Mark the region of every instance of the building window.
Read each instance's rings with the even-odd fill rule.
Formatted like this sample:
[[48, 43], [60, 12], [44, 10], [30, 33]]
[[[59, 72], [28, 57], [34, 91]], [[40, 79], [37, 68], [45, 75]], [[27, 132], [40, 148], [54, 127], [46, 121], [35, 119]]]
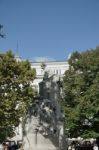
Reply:
[[58, 71], [60, 71], [59, 74], [61, 74], [61, 69]]

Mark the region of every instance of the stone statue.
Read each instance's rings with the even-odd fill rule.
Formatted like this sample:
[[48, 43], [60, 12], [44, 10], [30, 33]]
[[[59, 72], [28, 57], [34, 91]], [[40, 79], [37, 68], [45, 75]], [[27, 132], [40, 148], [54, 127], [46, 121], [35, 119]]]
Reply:
[[58, 83], [59, 77], [55, 76], [53, 76], [49, 77], [47, 72], [46, 74], [45, 72], [43, 80], [39, 85], [40, 89], [39, 93], [40, 95], [40, 97], [36, 98], [34, 102], [30, 107], [25, 120], [26, 120], [24, 127], [23, 141], [24, 147], [25, 150], [64, 150], [64, 125], [63, 116], [60, 109], [60, 103], [59, 105], [60, 95], [60, 88]]

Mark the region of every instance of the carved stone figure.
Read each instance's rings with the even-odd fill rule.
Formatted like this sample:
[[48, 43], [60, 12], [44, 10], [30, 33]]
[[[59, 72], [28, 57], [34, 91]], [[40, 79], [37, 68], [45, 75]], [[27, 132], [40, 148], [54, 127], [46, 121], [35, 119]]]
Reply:
[[43, 81], [39, 84], [40, 90], [39, 92], [40, 96], [40, 97], [35, 99], [35, 101], [31, 107], [30, 107], [27, 115], [25, 120], [26, 120], [24, 128], [24, 133], [23, 137], [24, 147], [25, 150], [64, 150], [64, 125], [63, 116], [60, 109], [60, 87], [58, 83], [59, 79], [59, 77], [57, 76], [53, 76], [49, 77], [48, 74], [49, 73], [45, 73]]

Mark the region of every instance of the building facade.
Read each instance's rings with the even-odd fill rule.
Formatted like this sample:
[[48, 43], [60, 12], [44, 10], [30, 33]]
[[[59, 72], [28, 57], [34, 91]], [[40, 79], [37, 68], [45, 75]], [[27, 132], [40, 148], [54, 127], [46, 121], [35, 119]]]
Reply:
[[[36, 69], [36, 78], [33, 82], [33, 86], [38, 90], [39, 90], [39, 83], [43, 80], [44, 72], [48, 72], [50, 76], [51, 75], [58, 75], [61, 79], [63, 77], [66, 70], [68, 70], [69, 67], [68, 62], [64, 61], [51, 61], [47, 62], [42, 62], [44, 63], [40, 62], [31, 62], [31, 67]], [[45, 65], [43, 69], [42, 64]]]

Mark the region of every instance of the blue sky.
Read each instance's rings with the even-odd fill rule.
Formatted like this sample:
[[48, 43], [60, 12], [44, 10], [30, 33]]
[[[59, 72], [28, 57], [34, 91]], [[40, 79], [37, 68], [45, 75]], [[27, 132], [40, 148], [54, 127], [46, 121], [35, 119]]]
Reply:
[[[83, 51], [87, 49], [94, 48], [99, 44], [99, 0], [0, 0], [0, 24], [4, 25], [3, 31], [6, 35], [5, 39], [0, 38], [0, 52], [4, 52], [10, 49], [16, 54], [17, 54], [24, 58], [32, 60], [37, 57], [46, 57], [49, 59], [62, 60], [66, 60], [69, 54], [76, 50]], [[17, 45], [18, 42], [18, 46]], [[18, 51], [17, 48], [18, 47]]]

